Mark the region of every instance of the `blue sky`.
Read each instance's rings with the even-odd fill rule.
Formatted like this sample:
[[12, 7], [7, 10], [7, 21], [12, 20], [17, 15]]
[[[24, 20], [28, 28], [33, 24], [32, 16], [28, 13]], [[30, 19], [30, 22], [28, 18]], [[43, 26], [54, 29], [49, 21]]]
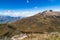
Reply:
[[[15, 12], [16, 11], [19, 12], [20, 11], [20, 14], [22, 14], [23, 15], [21, 12], [23, 12], [24, 11], [26, 13], [27, 12], [27, 14], [31, 15], [31, 14], [34, 14], [34, 11], [36, 14], [37, 12], [43, 11], [43, 10], [49, 10], [49, 9], [56, 10], [56, 11], [60, 11], [60, 0], [0, 0], [0, 15], [3, 14], [3, 13], [7, 15], [6, 13], [4, 13], [6, 11], [9, 14], [9, 12], [14, 15], [12, 12], [12, 10], [16, 15], [19, 14]], [[35, 12], [36, 10], [37, 12]], [[31, 12], [30, 14], [29, 12]], [[2, 10], [2, 11], [1, 10]], [[25, 14], [24, 15], [25, 15]]]
[[60, 0], [0, 0], [0, 9], [11, 9], [15, 10], [16, 9], [31, 9], [35, 7], [44, 8], [50, 6], [48, 7], [53, 6], [51, 7], [56, 6], [60, 6]]

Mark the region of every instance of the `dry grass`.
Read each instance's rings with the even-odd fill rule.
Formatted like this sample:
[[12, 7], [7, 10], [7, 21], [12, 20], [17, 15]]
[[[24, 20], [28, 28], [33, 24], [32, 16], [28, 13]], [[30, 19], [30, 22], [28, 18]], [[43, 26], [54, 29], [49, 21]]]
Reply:
[[[43, 34], [35, 33], [31, 33], [33, 34], [28, 34], [28, 37], [22, 40], [60, 40], [60, 33], [53, 33]], [[30, 35], [30, 36], [29, 37], [29, 35]]]
[[[21, 40], [60, 40], [60, 32], [53, 32], [51, 33], [46, 33], [42, 34], [38, 33], [33, 33], [27, 34], [26, 33], [27, 37]], [[11, 39], [6, 38], [2, 40], [13, 40], [10, 38]], [[17, 37], [14, 39], [18, 40]], [[20, 38], [19, 36], [18, 38]]]

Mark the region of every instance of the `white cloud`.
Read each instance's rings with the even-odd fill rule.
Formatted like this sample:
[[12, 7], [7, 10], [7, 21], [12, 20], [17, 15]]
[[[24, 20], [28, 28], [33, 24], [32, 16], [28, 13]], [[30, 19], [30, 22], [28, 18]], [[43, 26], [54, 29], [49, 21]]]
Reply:
[[27, 0], [27, 3], [29, 3], [29, 0]]
[[0, 15], [11, 16], [15, 17], [22, 16], [28, 17], [34, 15], [38, 13], [39, 11], [36, 10], [32, 11], [31, 10], [27, 11], [22, 11], [10, 10], [6, 10], [4, 11], [0, 11]]
[[37, 5], [36, 7], [35, 5], [34, 9], [38, 9]]

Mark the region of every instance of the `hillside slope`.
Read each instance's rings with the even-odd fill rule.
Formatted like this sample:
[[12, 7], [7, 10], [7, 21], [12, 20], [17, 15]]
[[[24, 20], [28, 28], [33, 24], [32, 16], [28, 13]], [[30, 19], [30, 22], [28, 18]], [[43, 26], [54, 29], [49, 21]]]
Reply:
[[51, 10], [47, 11], [45, 11], [43, 12], [30, 17], [25, 18], [17, 21], [11, 24], [8, 24], [11, 26], [17, 28], [15, 29], [23, 32], [51, 32], [60, 31], [60, 12], [54, 12]]
[[[10, 37], [17, 34], [24, 33], [41, 33], [48, 32], [46, 33], [53, 32], [60, 32], [60, 12], [56, 12], [49, 10], [50, 11], [45, 11], [41, 13], [36, 14], [36, 15], [30, 17], [24, 18], [15, 22], [4, 24], [0, 24], [0, 30], [1, 28], [0, 32], [0, 36], [6, 36]], [[2, 35], [2, 33], [3, 33], [3, 34]]]

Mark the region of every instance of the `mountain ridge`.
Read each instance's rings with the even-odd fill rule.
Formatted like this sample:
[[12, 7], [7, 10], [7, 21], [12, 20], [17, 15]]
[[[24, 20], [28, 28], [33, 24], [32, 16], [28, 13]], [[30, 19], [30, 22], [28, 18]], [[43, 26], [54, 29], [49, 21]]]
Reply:
[[[59, 19], [60, 20], [60, 16], [58, 14], [60, 14], [60, 13], [57, 12], [57, 14], [51, 10], [49, 10], [48, 12], [47, 11], [45, 12], [44, 13], [42, 12], [42, 13], [36, 14], [36, 15], [29, 17], [17, 21], [16, 22], [12, 23], [13, 26], [15, 26], [17, 28], [17, 30], [22, 30], [22, 27], [25, 27], [23, 28], [24, 31], [27, 32], [28, 30], [30, 31], [33, 32], [33, 28], [35, 28], [34, 30], [37, 32], [40, 32], [36, 30], [40, 30], [41, 29], [43, 31], [43, 29], [45, 28], [44, 26], [46, 26], [46, 29], [44, 31], [48, 31], [46, 29], [48, 29], [49, 26], [55, 26], [56, 24], [55, 23], [60, 23]], [[39, 27], [42, 27], [42, 28], [39, 28]], [[21, 29], [18, 29], [18, 28], [21, 28]], [[53, 27], [52, 30], [54, 29], [55, 30]], [[52, 13], [50, 14], [50, 12]], [[25, 30], [24, 28], [26, 28]], [[52, 15], [52, 14], [54, 14]], [[40, 25], [38, 26], [38, 25]], [[17, 27], [19, 27], [17, 28]], [[57, 24], [58, 25], [58, 24]], [[59, 25], [60, 26], [60, 25]], [[22, 26], [22, 27], [21, 26]], [[57, 30], [56, 31], [57, 31]]]
[[[18, 20], [14, 22], [8, 23], [7, 24], [2, 24], [0, 25], [0, 28], [2, 28], [2, 30], [4, 30], [4, 27], [5, 27], [5, 31], [4, 32], [0, 31], [1, 33], [5, 33], [0, 35], [0, 36], [3, 35], [4, 36], [5, 35], [5, 36], [9, 36], [10, 37], [17, 34], [20, 34], [20, 33], [44, 33], [44, 32], [50, 33], [50, 32], [60, 32], [60, 16], [59, 15], [55, 15], [54, 11], [51, 12], [51, 14], [53, 14], [54, 13], [54, 15], [50, 15], [50, 12], [48, 12], [49, 15], [47, 15], [45, 11], [41, 13], [36, 14], [36, 15], [30, 17], [22, 18], [21, 20]], [[7, 28], [7, 32], [6, 32], [6, 28]], [[60, 14], [59, 12], [56, 13]], [[4, 26], [4, 25], [6, 25]], [[9, 33], [7, 34], [7, 33]], [[5, 26], [6, 26], [6, 27]], [[2, 27], [3, 27], [3, 28]]]
[[24, 17], [16, 17], [6, 16], [0, 15], [0, 23], [3, 23], [12, 22], [22, 19]]

